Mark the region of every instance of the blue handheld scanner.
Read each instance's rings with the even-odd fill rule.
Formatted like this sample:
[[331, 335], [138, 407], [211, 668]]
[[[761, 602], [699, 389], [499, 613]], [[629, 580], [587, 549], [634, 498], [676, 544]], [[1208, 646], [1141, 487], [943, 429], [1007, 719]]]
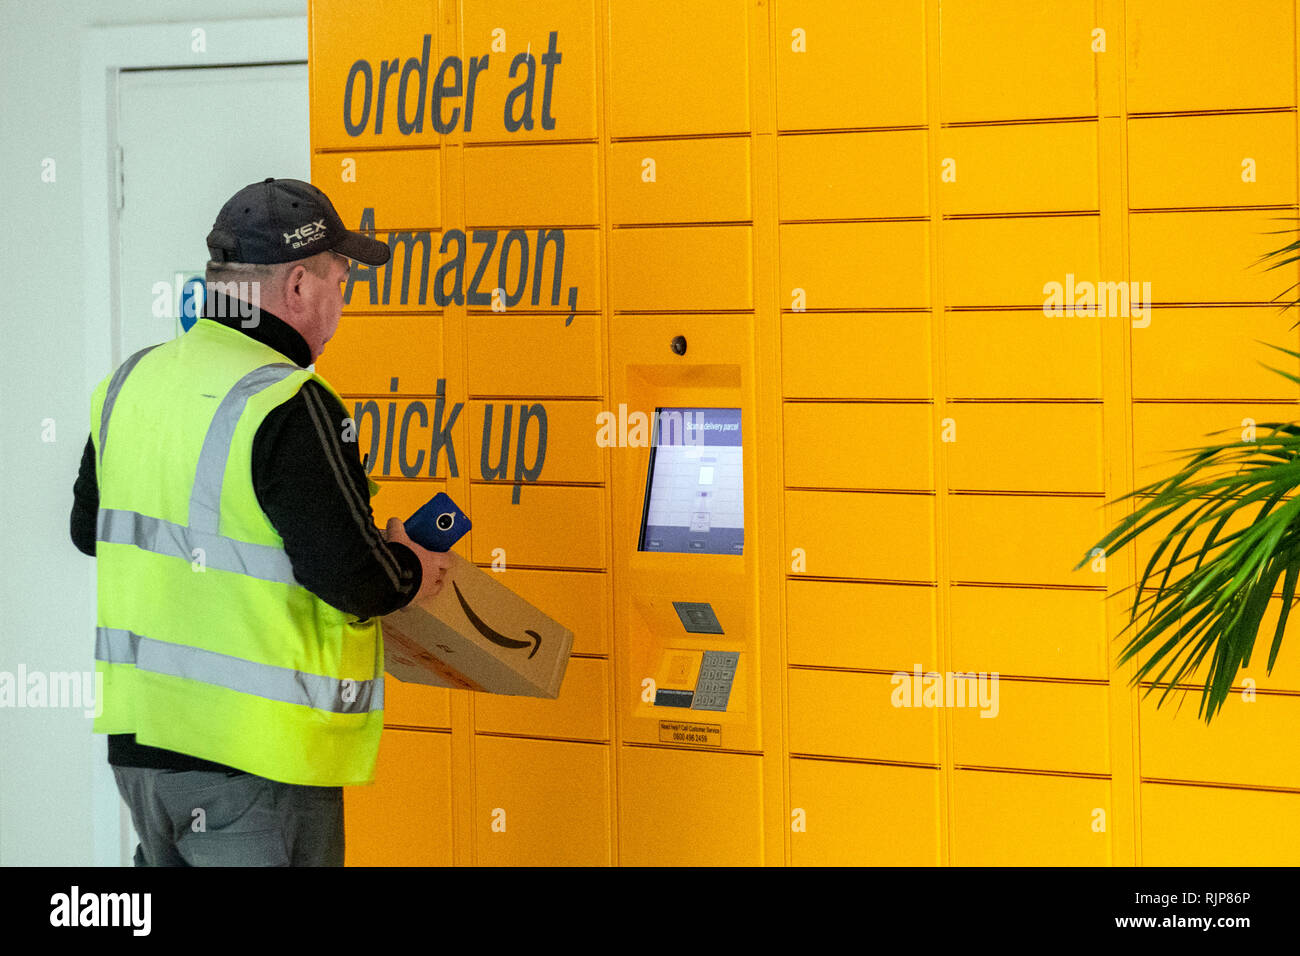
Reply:
[[430, 551], [447, 552], [471, 527], [471, 521], [446, 493], [439, 492], [405, 521], [405, 530], [410, 539]]

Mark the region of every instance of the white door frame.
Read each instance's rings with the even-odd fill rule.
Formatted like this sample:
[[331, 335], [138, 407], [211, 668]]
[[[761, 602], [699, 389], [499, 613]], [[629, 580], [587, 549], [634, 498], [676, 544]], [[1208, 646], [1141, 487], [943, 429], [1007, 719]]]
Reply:
[[[257, 19], [211, 20], [86, 28], [81, 41], [81, 89], [83, 258], [82, 262], [84, 355], [83, 393], [87, 402], [96, 383], [127, 357], [119, 355], [120, 319], [118, 282], [116, 121], [119, 104], [118, 81], [123, 69], [252, 65], [304, 62], [309, 58], [306, 16]], [[100, 746], [91, 767], [94, 864], [105, 866], [131, 865], [133, 847], [129, 846], [130, 820]], [[194, 117], [160, 117], [164, 135], [183, 135], [183, 123], [202, 120]], [[196, 30], [203, 30], [203, 52], [194, 51]], [[90, 595], [97, 589], [93, 563], [88, 570]]]

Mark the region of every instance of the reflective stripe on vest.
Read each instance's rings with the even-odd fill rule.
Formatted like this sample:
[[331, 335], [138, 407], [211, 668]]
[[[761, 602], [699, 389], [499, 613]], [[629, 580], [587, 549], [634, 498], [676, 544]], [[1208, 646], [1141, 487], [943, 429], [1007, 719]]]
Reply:
[[[228, 538], [218, 533], [222, 486], [235, 430], [250, 397], [301, 369], [283, 362], [260, 366], [239, 379], [219, 404], [201, 446], [189, 507], [189, 526], [126, 510], [100, 509], [97, 520], [97, 541], [134, 546], [150, 552], [192, 561], [195, 549], [202, 549], [205, 567], [299, 587], [289, 557], [282, 548]], [[97, 631], [95, 658], [105, 663], [134, 664], [138, 669], [202, 682], [250, 695], [342, 714], [383, 710], [383, 676], [370, 680], [336, 679], [141, 636], [127, 630], [99, 627]], [[101, 464], [111, 409], [126, 377], [152, 346], [132, 355], [115, 374], [106, 391], [100, 425], [100, 456]]]
[[132, 355], [117, 369], [107, 388], [102, 408], [99, 441], [99, 463], [102, 465], [108, 423], [110, 414], [124, 380], [142, 357], [161, 343], [157, 343], [140, 350]]
[[205, 436], [196, 468], [195, 481], [190, 500], [189, 526], [196, 531], [218, 534], [221, 490], [234, 432], [247, 402], [251, 396], [282, 380], [292, 373], [299, 370], [297, 366], [285, 363], [273, 363], [253, 370], [242, 377], [221, 401]]
[[96, 659], [110, 663], [133, 664], [140, 670], [217, 685], [242, 693], [341, 714], [360, 713], [383, 709], [383, 680], [340, 680], [280, 667], [257, 663], [207, 650], [150, 639], [126, 630], [98, 627], [96, 634]]
[[97, 540], [110, 543], [129, 544], [154, 553], [183, 559], [188, 562], [197, 559], [195, 551], [201, 549], [203, 566], [269, 581], [293, 585], [297, 584], [289, 557], [283, 549], [272, 546], [240, 541], [138, 513], [124, 510], [102, 509], [98, 513]]

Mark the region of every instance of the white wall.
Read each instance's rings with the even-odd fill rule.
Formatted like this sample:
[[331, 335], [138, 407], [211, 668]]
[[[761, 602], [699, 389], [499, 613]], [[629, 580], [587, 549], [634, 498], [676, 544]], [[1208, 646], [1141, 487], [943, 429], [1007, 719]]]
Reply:
[[[92, 668], [94, 613], [93, 562], [75, 549], [68, 534], [72, 489], [89, 426], [89, 394], [86, 390], [82, 283], [83, 199], [78, 183], [82, 155], [80, 49], [82, 31], [89, 26], [169, 22], [201, 25], [211, 20], [306, 15], [306, 0], [163, 0], [0, 0], [0, 174], [0, 354], [4, 360], [0, 383], [0, 661], [0, 671], [83, 672]], [[86, 865], [105, 860], [104, 833], [116, 829], [102, 799], [96, 805], [91, 769], [106, 762], [105, 740], [90, 733], [90, 722], [79, 710], [0, 707], [0, 865]], [[42, 183], [42, 161], [55, 160], [56, 182]], [[43, 441], [46, 420], [53, 420], [54, 441]], [[195, 224], [200, 240], [207, 224]], [[164, 126], [181, 118], [159, 118]]]

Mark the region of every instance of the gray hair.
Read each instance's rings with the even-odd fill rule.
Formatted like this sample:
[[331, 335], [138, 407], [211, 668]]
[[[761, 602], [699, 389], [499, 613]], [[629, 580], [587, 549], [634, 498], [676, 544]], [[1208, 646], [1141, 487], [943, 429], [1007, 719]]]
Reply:
[[293, 264], [257, 264], [234, 262], [222, 262], [209, 260], [205, 270], [205, 280], [208, 303], [212, 306], [214, 295], [223, 294], [230, 299], [250, 304], [255, 308], [260, 308], [263, 298], [263, 289], [272, 292], [272, 299], [282, 284], [286, 268]]
[[285, 280], [294, 267], [301, 265], [314, 274], [322, 277], [327, 274], [326, 259], [332, 254], [328, 251], [305, 258], [282, 263], [262, 264], [208, 260], [205, 270], [205, 282], [210, 303], [214, 294], [221, 293], [232, 299], [251, 304], [255, 308], [259, 308], [263, 300], [273, 301], [280, 295]]

